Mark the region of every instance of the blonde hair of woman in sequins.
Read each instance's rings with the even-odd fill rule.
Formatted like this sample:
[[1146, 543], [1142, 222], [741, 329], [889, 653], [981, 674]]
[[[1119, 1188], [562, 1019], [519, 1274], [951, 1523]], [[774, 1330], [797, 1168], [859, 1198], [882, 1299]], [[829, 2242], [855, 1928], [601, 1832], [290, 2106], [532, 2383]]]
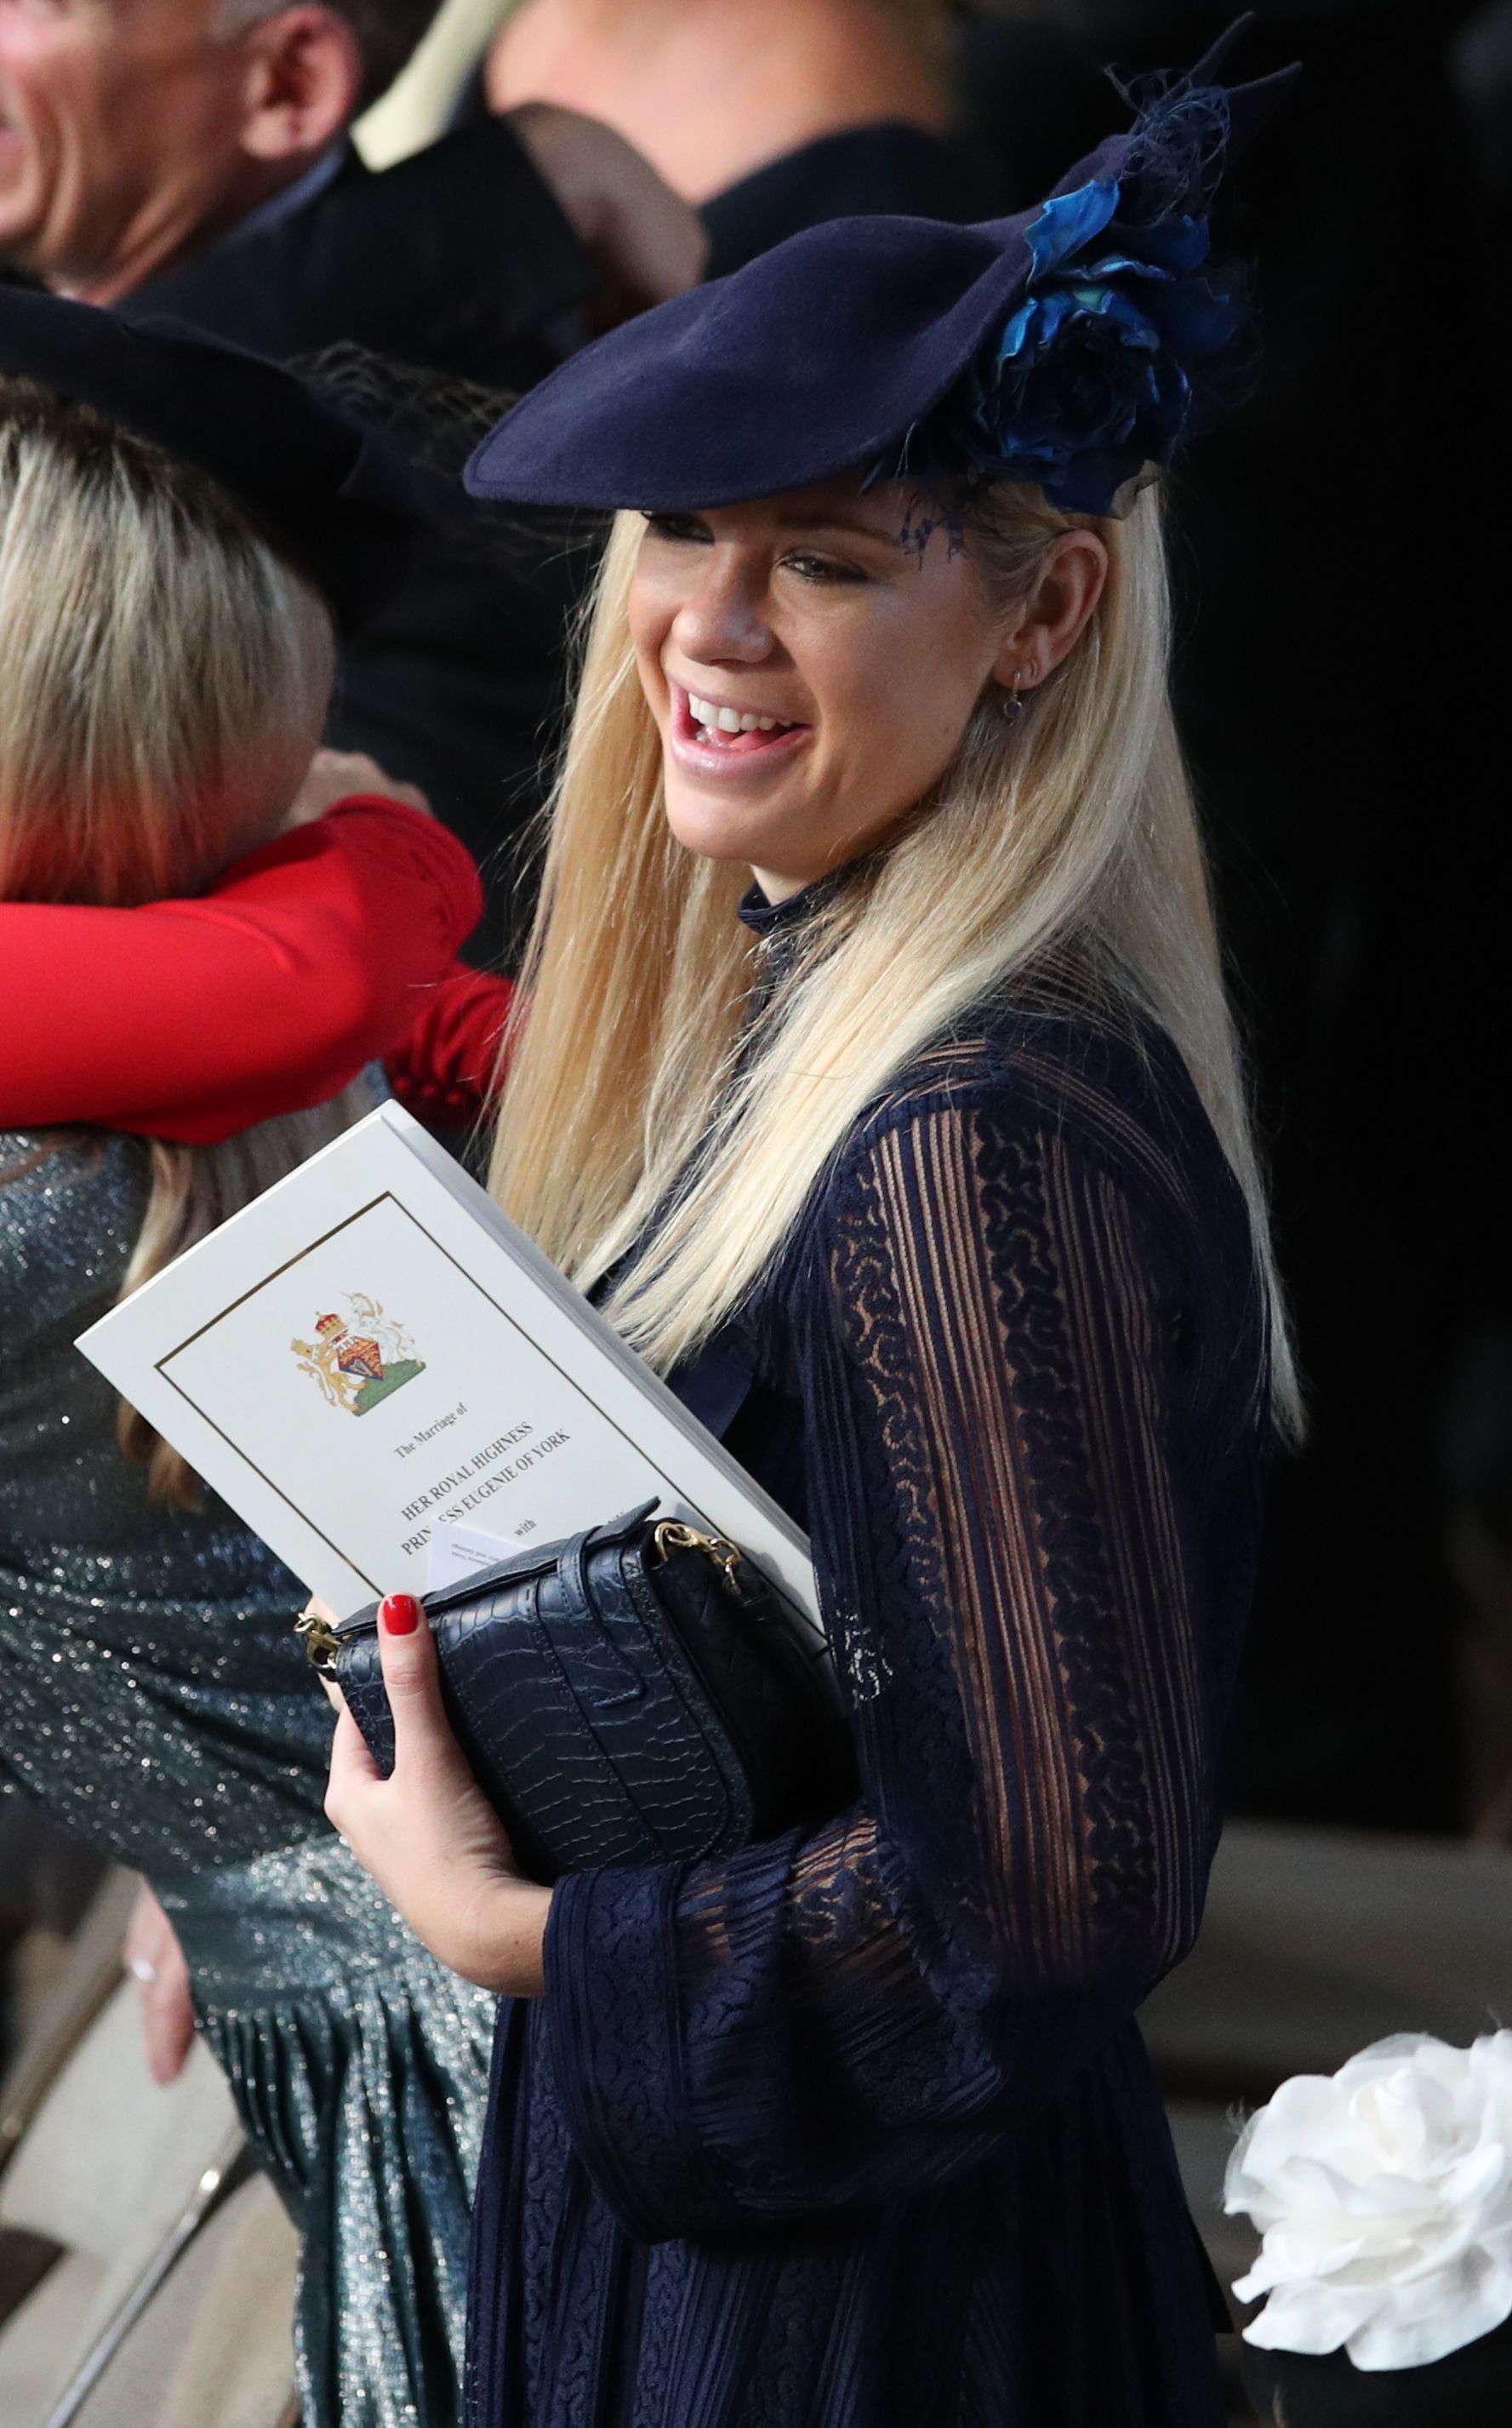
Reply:
[[[232, 861], [278, 832], [319, 741], [334, 676], [334, 635], [325, 604], [208, 479], [99, 416], [24, 380], [3, 378], [0, 392], [0, 899], [124, 907], [205, 890]], [[123, 1296], [343, 1128], [364, 1106], [353, 1091], [325, 1107], [272, 1121], [213, 1148], [153, 1141], [152, 1188]], [[183, 1507], [198, 1501], [198, 1484], [184, 1461], [123, 1406], [122, 1447], [147, 1466], [153, 1494]]]

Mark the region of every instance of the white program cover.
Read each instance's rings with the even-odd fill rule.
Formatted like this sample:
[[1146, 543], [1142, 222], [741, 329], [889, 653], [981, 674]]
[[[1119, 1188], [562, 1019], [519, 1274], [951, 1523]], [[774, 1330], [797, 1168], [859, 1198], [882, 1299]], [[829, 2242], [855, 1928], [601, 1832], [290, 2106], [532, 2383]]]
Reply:
[[612, 1518], [645, 1501], [737, 1542], [811, 1616], [818, 1614], [804, 1536], [451, 1157], [398, 1105], [386, 1104], [209, 1236], [81, 1337], [77, 1346], [307, 1586], [343, 1617], [391, 1590], [426, 1591], [433, 1527], [474, 1525], [528, 1549]]

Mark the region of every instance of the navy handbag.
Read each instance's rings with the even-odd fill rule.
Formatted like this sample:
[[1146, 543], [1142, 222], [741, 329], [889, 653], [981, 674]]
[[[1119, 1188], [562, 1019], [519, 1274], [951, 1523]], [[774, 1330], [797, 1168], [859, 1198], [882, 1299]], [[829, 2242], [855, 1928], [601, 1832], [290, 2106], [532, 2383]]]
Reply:
[[[655, 1519], [652, 1504], [563, 1542], [526, 1551], [422, 1600], [436, 1639], [448, 1714], [479, 1783], [507, 1826], [522, 1869], [546, 1883], [569, 1871], [716, 1856], [839, 1811], [856, 1792], [856, 1774], [829, 1645], [821, 1628], [774, 1591], [737, 1549], [675, 1520]], [[337, 1682], [381, 1769], [392, 1768], [394, 1731], [381, 1676], [377, 1604], [344, 1622], [300, 1621], [312, 1662]]]

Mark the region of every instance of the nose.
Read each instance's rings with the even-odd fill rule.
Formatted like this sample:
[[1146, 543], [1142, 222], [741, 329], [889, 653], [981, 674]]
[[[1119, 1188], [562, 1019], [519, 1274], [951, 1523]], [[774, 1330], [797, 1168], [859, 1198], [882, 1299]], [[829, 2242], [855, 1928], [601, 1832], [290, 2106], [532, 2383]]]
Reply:
[[670, 637], [676, 648], [688, 659], [706, 665], [759, 663], [770, 653], [774, 638], [764, 616], [765, 581], [764, 568], [743, 556], [741, 551], [715, 546], [703, 554], [697, 582], [680, 607], [671, 626]]

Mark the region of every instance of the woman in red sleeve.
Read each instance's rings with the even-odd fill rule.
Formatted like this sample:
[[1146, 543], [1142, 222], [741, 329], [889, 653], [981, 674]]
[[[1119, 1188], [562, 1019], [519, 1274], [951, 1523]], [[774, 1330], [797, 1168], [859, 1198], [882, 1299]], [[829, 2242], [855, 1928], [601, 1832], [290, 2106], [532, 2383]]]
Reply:
[[[456, 2420], [467, 2238], [495, 2002], [456, 1985], [396, 1918], [321, 1816], [330, 1719], [291, 1630], [298, 1585], [72, 1346], [110, 1305], [369, 1108], [365, 1066], [492, 982], [446, 978], [480, 905], [468, 856], [413, 804], [370, 796], [377, 769], [311, 760], [329, 703], [334, 619], [403, 553], [411, 476], [290, 375], [175, 331], [128, 328], [102, 311], [22, 292], [0, 294], [0, 1790], [18, 1788], [72, 1832], [147, 1877], [178, 1940], [133, 1944], [145, 1990], [172, 1989], [180, 1948], [202, 2029], [226, 2070], [245, 2125], [305, 2236], [297, 2335], [305, 2428]], [[190, 2017], [158, 2011], [157, 2072], [175, 2070]]]
[[319, 752], [285, 833], [236, 861], [205, 894], [123, 910], [0, 901], [0, 1130], [79, 1119], [168, 1140], [214, 1143], [263, 1119], [324, 1100], [370, 1061], [386, 1060], [396, 1093], [434, 1127], [464, 1127], [480, 1110], [513, 991], [509, 980], [468, 968], [454, 953], [480, 915], [481, 887], [469, 854], [419, 806], [420, 796], [356, 755]]

